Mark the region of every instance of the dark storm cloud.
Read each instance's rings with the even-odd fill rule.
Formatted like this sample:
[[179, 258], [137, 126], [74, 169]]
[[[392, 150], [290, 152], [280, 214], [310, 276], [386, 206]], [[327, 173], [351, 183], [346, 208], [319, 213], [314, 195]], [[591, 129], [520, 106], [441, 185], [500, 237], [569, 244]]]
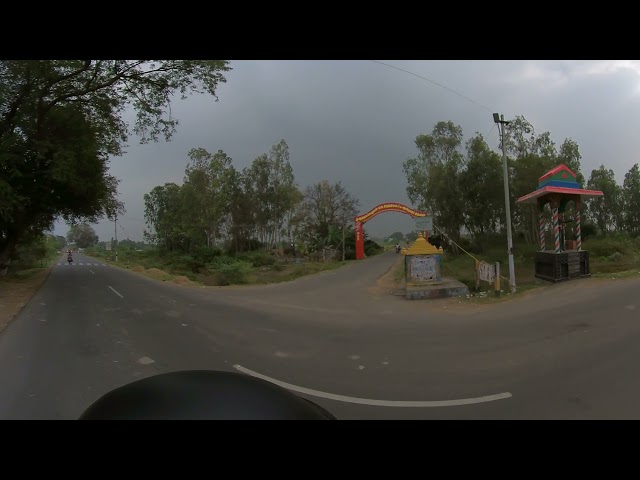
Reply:
[[[482, 133], [492, 148], [498, 147], [498, 136], [491, 115], [496, 110], [508, 118], [523, 114], [535, 127], [537, 132], [550, 131], [558, 146], [568, 136], [579, 142], [585, 175], [602, 163], [614, 170], [619, 181], [636, 160], [638, 71], [633, 64], [597, 62], [541, 61], [382, 61], [428, 78], [479, 102], [481, 106], [415, 76], [369, 61], [232, 61], [233, 70], [218, 90], [219, 102], [204, 95], [173, 103], [172, 112], [181, 122], [172, 142], [139, 146], [132, 137], [126, 155], [111, 160], [111, 172], [122, 180], [120, 192], [128, 210], [117, 235], [141, 240], [143, 228], [143, 195], [155, 186], [171, 181], [181, 183], [189, 148], [204, 147], [210, 151], [223, 150], [232, 157], [237, 168], [248, 166], [255, 157], [266, 152], [282, 138], [287, 141], [296, 178], [301, 187], [323, 179], [342, 182], [360, 201], [363, 212], [382, 202], [397, 201], [409, 204], [401, 162], [417, 153], [414, 142], [417, 135], [430, 132], [436, 122], [449, 119], [462, 126], [466, 139], [476, 132]], [[368, 232], [375, 235], [389, 234], [395, 230], [410, 231], [414, 221], [400, 214], [384, 214], [367, 223]], [[113, 224], [104, 222], [94, 227], [102, 240], [113, 237]], [[59, 233], [67, 232], [64, 225], [55, 229]]]

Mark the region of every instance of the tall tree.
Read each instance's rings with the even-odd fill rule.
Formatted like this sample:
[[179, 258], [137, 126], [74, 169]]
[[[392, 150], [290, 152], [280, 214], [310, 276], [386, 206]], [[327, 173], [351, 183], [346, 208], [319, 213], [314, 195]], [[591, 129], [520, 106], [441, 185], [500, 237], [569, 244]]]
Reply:
[[624, 224], [627, 231], [635, 235], [640, 231], [640, 172], [639, 165], [636, 163], [625, 175], [622, 189], [624, 201]]
[[578, 144], [573, 139], [567, 138], [562, 144], [559, 150], [557, 158], [559, 164], [563, 164], [570, 168], [576, 175], [577, 182], [582, 186], [584, 186], [584, 176], [581, 171], [581, 156]]
[[302, 205], [302, 234], [305, 241], [313, 249], [318, 249], [330, 244], [334, 244], [337, 240], [336, 232], [346, 228], [356, 214], [359, 201], [350, 194], [340, 182], [332, 184], [326, 180], [306, 187], [303, 192], [304, 198]]
[[500, 223], [504, 223], [504, 197], [502, 187], [502, 179], [503, 175], [501, 158], [498, 154], [490, 149], [481, 134], [478, 133], [466, 142], [467, 156], [466, 167], [459, 175], [459, 195], [463, 198], [464, 205], [465, 227], [475, 237], [481, 236], [486, 233], [496, 231]]
[[229, 214], [232, 188], [231, 183], [235, 178], [232, 160], [225, 152], [219, 150], [214, 154], [210, 154], [206, 149], [199, 148], [189, 150], [190, 163], [186, 166], [185, 178], [182, 190], [183, 223], [190, 232], [189, 236], [194, 244], [201, 243], [209, 247], [213, 245], [215, 241], [221, 237], [223, 224]]
[[425, 210], [433, 216], [435, 226], [457, 240], [460, 235], [460, 230], [464, 223], [464, 203], [457, 190], [458, 177], [464, 166], [464, 156], [461, 151], [462, 137], [462, 128], [452, 122], [440, 121], [434, 127], [431, 134], [418, 135], [415, 142], [419, 152], [417, 157], [408, 159], [402, 164], [407, 178], [407, 192], [409, 199], [421, 209]]
[[620, 227], [622, 222], [622, 210], [621, 206], [623, 198], [621, 188], [616, 182], [613, 170], [606, 168], [603, 164], [597, 169], [592, 170], [591, 175], [587, 184], [588, 189], [603, 191], [604, 196], [600, 197], [596, 197], [588, 200], [588, 210], [590, 219], [594, 222], [600, 231], [604, 234]]
[[[62, 217], [69, 221], [94, 220], [104, 215], [111, 216], [122, 206], [115, 200], [117, 180], [108, 173], [108, 157], [120, 155], [130, 133], [138, 134], [142, 142], [157, 141], [161, 135], [168, 141], [179, 123], [171, 116], [169, 106], [173, 95], [178, 92], [183, 98], [190, 93], [208, 93], [215, 96], [217, 86], [226, 80], [222, 74], [230, 69], [226, 60], [53, 60], [29, 61], [2, 60], [0, 67], [0, 264], [7, 263], [17, 244], [28, 236], [50, 227], [56, 218]], [[127, 107], [132, 107], [137, 116], [132, 130], [121, 117]]]
[[75, 225], [70, 228], [67, 234], [67, 239], [69, 243], [75, 243], [78, 247], [82, 248], [86, 248], [90, 246], [95, 245], [98, 241], [98, 236], [95, 231], [92, 227], [86, 224], [82, 224], [80, 225]]
[[272, 245], [276, 242], [281, 234], [290, 230], [286, 223], [288, 218], [294, 218], [293, 211], [296, 205], [300, 201], [300, 197], [291, 166], [288, 146], [284, 140], [280, 140], [277, 144], [273, 146], [268, 154], [262, 154], [253, 161], [250, 168], [245, 172], [251, 185], [255, 203], [255, 219], [259, 237], [262, 242]]
[[151, 229], [144, 231], [144, 240], [168, 250], [187, 251], [189, 244], [189, 239], [187, 233], [183, 227], [182, 216], [183, 209], [181, 202], [182, 198], [180, 186], [171, 182], [153, 188], [150, 193], [144, 195], [145, 212], [144, 214], [146, 223]]

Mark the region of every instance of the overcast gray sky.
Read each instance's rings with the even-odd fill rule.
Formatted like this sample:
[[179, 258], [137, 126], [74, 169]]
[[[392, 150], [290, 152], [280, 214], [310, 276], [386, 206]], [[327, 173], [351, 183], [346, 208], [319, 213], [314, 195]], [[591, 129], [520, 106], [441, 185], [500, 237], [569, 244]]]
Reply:
[[[619, 183], [637, 159], [640, 124], [640, 61], [617, 60], [597, 61], [436, 61], [380, 60], [385, 63], [428, 78], [475, 101], [468, 100], [420, 78], [367, 60], [309, 61], [240, 61], [231, 61], [232, 70], [218, 90], [219, 102], [204, 94], [173, 102], [172, 113], [181, 122], [172, 141], [139, 146], [136, 136], [131, 138], [125, 155], [111, 159], [110, 172], [122, 180], [119, 190], [127, 210], [118, 227], [118, 237], [141, 241], [144, 224], [143, 195], [157, 185], [172, 182], [181, 183], [189, 149], [200, 146], [212, 152], [222, 149], [233, 158], [236, 168], [242, 169], [283, 138], [289, 146], [291, 164], [300, 187], [320, 180], [341, 181], [360, 201], [362, 213], [382, 202], [396, 201], [412, 206], [406, 195], [406, 179], [402, 170], [403, 160], [416, 155], [415, 136], [430, 132], [436, 122], [449, 119], [463, 128], [465, 139], [480, 131], [492, 147], [498, 147], [498, 131], [493, 126], [492, 112], [504, 113], [506, 119], [523, 114], [539, 133], [549, 130], [557, 146], [568, 136], [578, 142], [582, 156], [582, 170], [586, 177], [602, 163], [613, 170]], [[385, 213], [368, 222], [364, 227], [371, 235], [381, 236], [414, 229], [413, 219], [400, 213]], [[101, 240], [109, 240], [114, 234], [114, 224], [105, 221], [93, 226]], [[65, 235], [68, 228], [64, 223], [56, 225], [55, 233]]]

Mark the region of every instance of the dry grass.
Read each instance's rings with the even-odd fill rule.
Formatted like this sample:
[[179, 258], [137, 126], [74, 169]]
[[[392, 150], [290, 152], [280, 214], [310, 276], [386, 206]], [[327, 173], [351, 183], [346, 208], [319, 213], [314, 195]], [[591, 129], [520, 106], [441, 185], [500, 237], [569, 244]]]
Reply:
[[179, 284], [182, 285], [187, 285], [192, 283], [190, 279], [188, 277], [184, 276], [177, 276], [172, 279], [173, 283]]
[[2, 331], [30, 300], [47, 278], [51, 270], [51, 266], [47, 268], [39, 268], [18, 272], [11, 276], [0, 278], [0, 331]]

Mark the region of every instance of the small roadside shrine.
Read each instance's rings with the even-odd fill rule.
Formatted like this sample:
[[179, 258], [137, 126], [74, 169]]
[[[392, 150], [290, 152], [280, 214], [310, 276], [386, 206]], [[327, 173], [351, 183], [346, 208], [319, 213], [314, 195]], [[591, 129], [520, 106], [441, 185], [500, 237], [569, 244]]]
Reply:
[[437, 248], [429, 243], [421, 231], [417, 238], [410, 247], [401, 251], [405, 256], [405, 280], [407, 286], [434, 285], [441, 283], [441, 256], [443, 252], [442, 248]]
[[[576, 179], [576, 175], [565, 165], [561, 164], [541, 176], [536, 190], [518, 199], [516, 203], [535, 204], [538, 213], [540, 250], [536, 252], [535, 261], [535, 277], [554, 282], [590, 276], [588, 251], [583, 251], [580, 225], [582, 204], [583, 200], [604, 195], [602, 191], [589, 190], [581, 189]], [[553, 248], [547, 250], [545, 237], [547, 228], [544, 210], [548, 203], [551, 209], [551, 223], [554, 241]], [[569, 223], [575, 223], [575, 240], [566, 240], [565, 225]], [[575, 206], [575, 215], [573, 220], [566, 220], [564, 216], [565, 210], [572, 201]]]

